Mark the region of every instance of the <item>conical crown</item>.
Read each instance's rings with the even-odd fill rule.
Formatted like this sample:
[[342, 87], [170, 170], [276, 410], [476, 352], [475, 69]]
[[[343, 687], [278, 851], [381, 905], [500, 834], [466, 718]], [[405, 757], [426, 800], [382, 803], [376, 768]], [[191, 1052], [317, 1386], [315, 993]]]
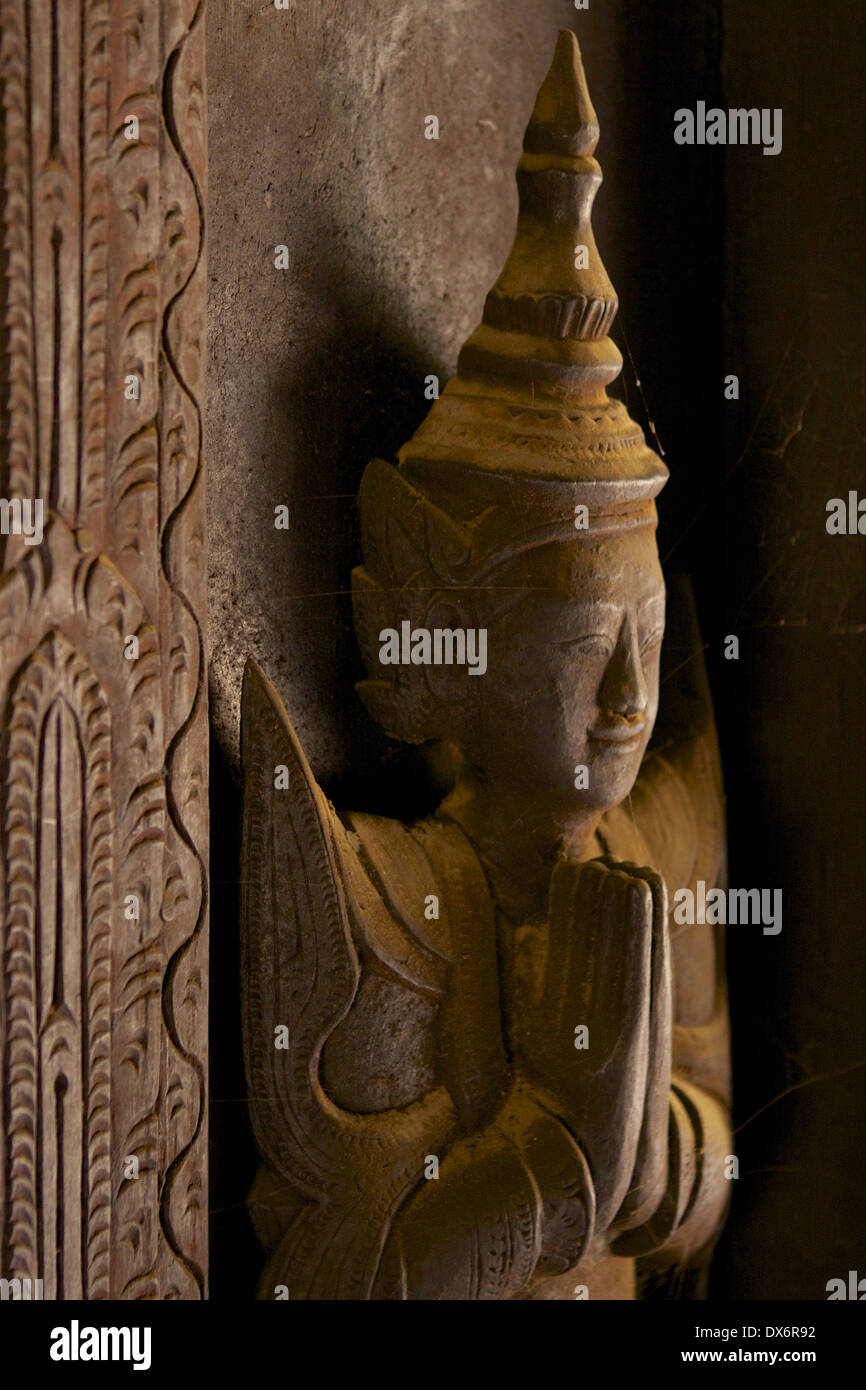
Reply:
[[563, 29], [528, 125], [517, 173], [520, 207], [516, 236], [505, 267], [487, 297], [482, 321], [460, 351], [458, 370], [410, 442], [399, 453], [399, 472], [443, 505], [448, 494], [484, 492], [497, 476], [508, 487], [492, 486], [495, 496], [513, 495], [522, 482], [530, 483], [534, 506], [540, 505], [550, 482], [549, 504], [562, 511], [564, 488], [572, 498], [598, 504], [605, 510], [654, 497], [668, 473], [621, 402], [609, 399], [605, 388], [620, 372], [623, 358], [608, 335], [618, 302], [598, 252], [591, 227], [591, 209], [602, 175], [594, 155], [599, 133], [575, 34]]

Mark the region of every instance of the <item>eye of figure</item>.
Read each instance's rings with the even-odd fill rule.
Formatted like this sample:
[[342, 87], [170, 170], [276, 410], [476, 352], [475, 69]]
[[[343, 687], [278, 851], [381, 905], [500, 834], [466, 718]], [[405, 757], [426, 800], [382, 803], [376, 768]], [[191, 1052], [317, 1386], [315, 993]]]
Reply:
[[580, 650], [589, 654], [608, 655], [613, 651], [613, 640], [606, 634], [601, 632], [592, 632], [558, 642], [554, 645], [560, 648]]
[[642, 654], [658, 647], [661, 643], [664, 634], [664, 630], [662, 626], [655, 628], [645, 635], [640, 645], [640, 650]]

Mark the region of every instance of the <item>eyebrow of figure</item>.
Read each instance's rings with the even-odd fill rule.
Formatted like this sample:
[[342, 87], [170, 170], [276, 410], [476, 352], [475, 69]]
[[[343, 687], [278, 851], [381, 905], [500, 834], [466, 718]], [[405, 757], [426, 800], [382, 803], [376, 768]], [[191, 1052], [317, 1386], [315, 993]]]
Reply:
[[[565, 646], [574, 645], [586, 638], [599, 634], [601, 629], [608, 636], [614, 637], [614, 627], [618, 631], [624, 616], [621, 606], [612, 602], [597, 601], [587, 604], [569, 604], [569, 608], [574, 612], [575, 628], [583, 629], [574, 636], [557, 642], [556, 646]], [[637, 606], [636, 617], [639, 623], [662, 616], [658, 609], [663, 606], [665, 595], [663, 590], [648, 597]], [[608, 628], [607, 620], [612, 616], [615, 622]]]
[[586, 617], [592, 621], [600, 612], [609, 615], [620, 616], [622, 612], [622, 606], [615, 603], [596, 600], [586, 603], [577, 603], [571, 599], [564, 599], [563, 603], [577, 616]]
[[567, 627], [574, 635], [557, 645], [569, 644], [601, 633], [614, 639], [621, 625], [623, 616], [621, 607], [615, 603], [599, 602], [578, 605], [569, 601], [565, 606], [568, 617]]
[[601, 613], [605, 615], [619, 615], [622, 611], [620, 605], [602, 600], [598, 601], [582, 602], [562, 594], [552, 587], [538, 586], [523, 589], [515, 600], [503, 609], [502, 616], [507, 612], [511, 613], [524, 604], [542, 596], [546, 597], [553, 608], [557, 610], [565, 610], [574, 617], [576, 623], [586, 622], [590, 624], [586, 631], [596, 630], [591, 627], [592, 621]]

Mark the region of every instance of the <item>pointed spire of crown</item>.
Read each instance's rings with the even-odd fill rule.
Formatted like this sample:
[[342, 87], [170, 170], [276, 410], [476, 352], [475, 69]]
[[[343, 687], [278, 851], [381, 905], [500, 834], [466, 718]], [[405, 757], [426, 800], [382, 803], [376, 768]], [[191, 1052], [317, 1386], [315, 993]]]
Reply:
[[487, 296], [482, 321], [460, 351], [457, 372], [413, 437], [399, 452], [400, 472], [432, 495], [467, 496], [474, 479], [488, 489], [499, 483], [511, 494], [517, 481], [528, 480], [545, 505], [560, 506], [552, 491], [537, 488], [544, 480], [617, 506], [654, 497], [668, 473], [621, 402], [609, 399], [605, 388], [621, 371], [622, 356], [608, 334], [619, 304], [595, 244], [590, 218], [592, 205], [603, 175], [593, 155], [600, 134], [575, 35], [563, 29], [528, 124], [517, 174], [520, 207], [515, 239], [504, 269]]
[[482, 324], [463, 348], [459, 362], [460, 373], [532, 381], [536, 390], [598, 399], [598, 392], [618, 375], [622, 356], [607, 336], [618, 307], [617, 298], [597, 250], [591, 225], [591, 208], [603, 174], [593, 155], [599, 136], [598, 122], [589, 95], [577, 40], [571, 31], [562, 30], [551, 67], [540, 89], [526, 133], [517, 173], [520, 209], [515, 241], [505, 267], [487, 297]]
[[534, 109], [525, 133], [523, 149], [525, 154], [558, 155], [569, 157], [588, 157], [594, 153], [599, 137], [598, 120], [590, 98], [577, 39], [570, 30], [561, 30], [551, 66], [537, 96]]

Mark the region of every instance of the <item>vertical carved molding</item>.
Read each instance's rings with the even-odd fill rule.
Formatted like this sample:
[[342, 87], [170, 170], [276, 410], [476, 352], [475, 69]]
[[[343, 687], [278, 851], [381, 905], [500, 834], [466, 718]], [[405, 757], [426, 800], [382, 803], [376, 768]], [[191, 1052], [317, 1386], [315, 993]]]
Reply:
[[0, 498], [44, 502], [44, 535], [35, 545], [22, 534], [0, 535], [0, 1068], [0, 1274], [41, 1280], [50, 1298], [199, 1298], [206, 1294], [207, 826], [207, 719], [203, 636], [206, 570], [201, 408], [205, 295], [204, 230], [205, 124], [203, 0], [0, 0], [0, 70], [4, 167]]

